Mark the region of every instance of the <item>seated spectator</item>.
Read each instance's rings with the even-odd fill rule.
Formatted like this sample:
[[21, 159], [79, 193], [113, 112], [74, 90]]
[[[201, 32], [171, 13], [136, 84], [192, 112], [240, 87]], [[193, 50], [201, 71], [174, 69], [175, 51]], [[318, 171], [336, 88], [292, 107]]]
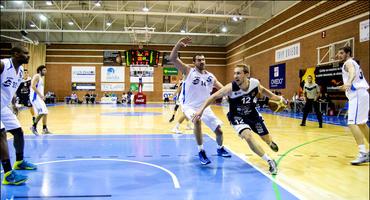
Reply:
[[71, 103], [78, 103], [78, 98], [77, 94], [73, 92], [71, 95]]
[[328, 93], [325, 92], [324, 94], [320, 96], [318, 101], [321, 102], [327, 102], [328, 104], [329, 111], [330, 110], [334, 110], [335, 106], [330, 97], [328, 94]]
[[90, 94], [88, 93], [86, 93], [84, 97], [86, 102], [86, 104], [88, 104], [90, 100]]
[[90, 100], [92, 104], [94, 104], [97, 97], [97, 93], [96, 95], [92, 90], [90, 93]]
[[127, 103], [127, 96], [125, 92], [123, 92], [122, 97], [122, 104], [125, 103]]
[[301, 112], [303, 110], [304, 104], [304, 99], [303, 94], [302, 92], [301, 96], [296, 93], [294, 93], [294, 94], [291, 101], [289, 105], [290, 105], [291, 110], [295, 112]]
[[127, 104], [131, 104], [132, 94], [133, 94], [130, 89], [127, 94]]

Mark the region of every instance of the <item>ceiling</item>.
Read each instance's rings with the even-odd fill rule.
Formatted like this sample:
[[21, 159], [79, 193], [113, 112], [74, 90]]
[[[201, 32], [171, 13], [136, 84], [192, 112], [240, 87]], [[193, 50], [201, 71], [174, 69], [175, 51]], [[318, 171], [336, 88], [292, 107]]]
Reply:
[[[89, 1], [82, 0], [78, 1], [1, 1], [1, 41], [27, 40], [29, 37], [33, 42], [37, 41], [48, 43], [84, 43], [119, 44], [173, 44], [181, 37], [185, 35], [192, 36], [194, 45], [224, 46], [244, 35], [271, 18], [283, 10], [296, 3], [296, 1]], [[22, 40], [21, 30], [25, 30], [29, 33]]]

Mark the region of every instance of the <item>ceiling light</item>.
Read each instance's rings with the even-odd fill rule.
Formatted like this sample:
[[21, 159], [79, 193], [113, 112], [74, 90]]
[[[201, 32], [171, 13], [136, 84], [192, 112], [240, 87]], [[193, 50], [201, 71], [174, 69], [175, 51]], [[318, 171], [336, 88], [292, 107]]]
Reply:
[[69, 21], [68, 24], [72, 26], [73, 25], [75, 24], [71, 21]]
[[218, 37], [221, 35], [217, 34], [214, 36]]
[[31, 27], [33, 28], [37, 26], [33, 23], [31, 23], [30, 26]]
[[4, 8], [4, 6], [2, 5], [0, 5], [0, 8]]
[[111, 26], [113, 24], [111, 22], [107, 22], [106, 24], [107, 26]]
[[183, 29], [180, 30], [181, 33], [185, 33], [186, 31]]
[[227, 32], [228, 30], [226, 26], [223, 26], [221, 29], [222, 32]]
[[233, 16], [232, 19], [234, 22], [238, 21], [238, 17], [237, 16]]
[[149, 8], [145, 7], [142, 9], [144, 12], [148, 12], [149, 10]]
[[238, 17], [240, 21], [241, 20], [244, 18], [241, 16]]
[[45, 21], [47, 21], [47, 18], [43, 15], [42, 14], [39, 16], [40, 20]]
[[14, 1], [14, 3], [18, 4], [22, 4], [24, 2], [22, 1]]
[[95, 3], [96, 8], [97, 7], [100, 7], [101, 5], [101, 3], [99, 1]]
[[46, 1], [46, 5], [51, 6], [52, 4], [52, 2], [50, 1]]

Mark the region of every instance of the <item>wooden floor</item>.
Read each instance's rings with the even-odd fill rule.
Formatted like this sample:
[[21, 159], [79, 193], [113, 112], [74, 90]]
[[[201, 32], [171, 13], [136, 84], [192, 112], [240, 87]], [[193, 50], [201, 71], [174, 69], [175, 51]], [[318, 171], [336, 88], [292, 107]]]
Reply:
[[[279, 175], [275, 177], [277, 181], [298, 197], [304, 199], [369, 199], [369, 165], [357, 166], [352, 166], [348, 164], [357, 154], [357, 147], [349, 129], [345, 127], [325, 124], [323, 129], [319, 129], [317, 123], [308, 122], [306, 127], [299, 127], [300, 120], [273, 115], [264, 114], [265, 121], [274, 139], [281, 149], [277, 154], [273, 152], [259, 139], [265, 150], [279, 162]], [[117, 107], [110, 105], [60, 105], [49, 108], [49, 130], [57, 134], [168, 134], [175, 123], [168, 123], [174, 105], [164, 106], [157, 104], [149, 104], [145, 107]], [[224, 139], [225, 146], [255, 165], [263, 171], [268, 171], [265, 162], [251, 152], [246, 143], [240, 140], [229, 125], [225, 116], [226, 109], [218, 105], [211, 108], [224, 123], [223, 129], [225, 134]], [[30, 114], [27, 109], [20, 113], [19, 118], [26, 133], [31, 134], [29, 129], [31, 125]], [[120, 116], [124, 112], [134, 113], [151, 112], [148, 116]], [[203, 125], [204, 131], [214, 138], [214, 134]], [[185, 131], [185, 122], [181, 127]], [[187, 130], [186, 133], [192, 134]]]

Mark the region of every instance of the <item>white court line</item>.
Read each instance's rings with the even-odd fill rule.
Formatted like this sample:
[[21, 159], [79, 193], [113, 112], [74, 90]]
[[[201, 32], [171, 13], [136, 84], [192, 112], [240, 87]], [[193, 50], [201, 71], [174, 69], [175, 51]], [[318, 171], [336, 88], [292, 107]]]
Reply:
[[[240, 154], [237, 153], [232, 150], [229, 146], [226, 145], [222, 145], [225, 147], [233, 154], [235, 155], [261, 173], [269, 179], [280, 186], [282, 188], [286, 190], [292, 194], [299, 199], [306, 199], [291, 189], [286, 185], [276, 179], [272, 178], [272, 176], [264, 171], [262, 170], [258, 167], [250, 162], [244, 155]], [[211, 136], [210, 135], [209, 133], [205, 133], [205, 134], [216, 142], [216, 139]], [[277, 176], [281, 176], [279, 173], [281, 172], [279, 172]], [[272, 185], [271, 187], [273, 187]]]
[[[99, 138], [81, 139], [69, 139], [47, 138], [48, 142], [49, 141], [59, 141], [57, 140], [64, 141], [75, 141], [73, 140], [80, 141], [89, 141], [106, 140], [122, 140], [120, 141], [129, 140], [196, 140], [193, 138]], [[45, 140], [46, 138], [36, 138], [32, 139], [25, 139], [25, 141], [30, 141]]]
[[[178, 180], [178, 179], [174, 173], [161, 166], [145, 162], [131, 160], [117, 159], [72, 159], [68, 160], [61, 160], [51, 161], [36, 163], [36, 165], [41, 165], [55, 163], [67, 162], [84, 161], [108, 161], [125, 162], [141, 164], [154, 167], [159, 169], [169, 174], [171, 177], [175, 188], [178, 189], [180, 188], [180, 184]], [[3, 172], [4, 171], [0, 172], [3, 173]]]

